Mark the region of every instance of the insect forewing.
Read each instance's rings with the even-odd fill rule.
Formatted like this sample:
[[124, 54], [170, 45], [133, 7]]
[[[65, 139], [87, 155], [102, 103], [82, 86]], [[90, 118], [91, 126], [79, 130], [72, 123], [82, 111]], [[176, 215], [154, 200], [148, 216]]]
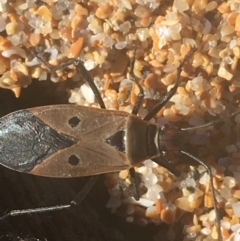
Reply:
[[129, 164], [125, 154], [117, 149], [113, 146], [107, 143], [107, 139], [122, 130], [126, 129], [126, 122], [129, 114], [121, 111], [112, 111], [80, 106], [66, 105], [54, 105], [34, 108], [15, 112], [1, 118], [0, 123], [0, 164], [17, 171], [26, 172], [37, 175], [53, 177], [69, 177], [86, 176], [109, 172], [122, 170], [128, 168]]

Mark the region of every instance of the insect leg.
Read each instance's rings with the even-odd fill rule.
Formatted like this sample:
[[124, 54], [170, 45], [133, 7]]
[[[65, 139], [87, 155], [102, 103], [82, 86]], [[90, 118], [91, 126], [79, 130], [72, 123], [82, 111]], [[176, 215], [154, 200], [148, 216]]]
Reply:
[[[82, 190], [78, 193], [76, 197], [70, 204], [66, 205], [60, 205], [48, 207], [37, 208], [33, 209], [13, 210], [1, 217], [0, 216], [0, 220], [2, 220], [8, 217], [13, 216], [17, 216], [27, 214], [35, 213], [39, 213], [51, 211], [55, 211], [69, 208], [74, 205], [80, 204], [82, 201], [87, 195], [93, 186], [96, 182], [98, 178], [98, 176], [94, 176], [89, 179], [87, 183]], [[93, 91], [98, 101], [100, 106], [102, 109], [106, 109], [105, 105], [99, 92], [94, 82], [89, 74], [85, 68], [80, 61], [72, 60], [60, 65], [60, 67], [59, 66], [52, 68], [44, 61], [38, 56], [34, 53], [33, 53], [38, 59], [41, 63], [43, 63], [50, 72], [54, 70], [55, 71], [60, 68], [64, 68], [63, 69], [67, 67], [72, 64], [77, 64], [78, 69], [81, 73], [82, 71], [83, 76], [89, 84], [89, 85]]]
[[[178, 87], [180, 78], [180, 74], [183, 66], [191, 55], [197, 50], [194, 48], [190, 50], [181, 62], [177, 70], [177, 79], [175, 84], [170, 90], [164, 97], [161, 101], [156, 104], [153, 108], [144, 118], [144, 120], [149, 120], [154, 116], [156, 115], [158, 111], [162, 109], [164, 106], [171, 98], [175, 93]], [[168, 170], [173, 174], [176, 176], [180, 176], [180, 171], [176, 169], [174, 165], [170, 163], [162, 157], [157, 157], [152, 160]]]
[[139, 89], [139, 95], [138, 93], [137, 99], [133, 107], [132, 113], [133, 115], [137, 115], [137, 113], [138, 113], [142, 103], [144, 96], [144, 91], [140, 83], [139, 84], [139, 79], [134, 73], [134, 68], [136, 53], [136, 49], [135, 47], [133, 58], [131, 59], [130, 66], [130, 73], [131, 81], [132, 81], [136, 84]]
[[[139, 93], [137, 97], [137, 99], [133, 107], [132, 112], [133, 115], [137, 115], [141, 106], [144, 96], [144, 91], [140, 83], [139, 84], [139, 80], [134, 73], [134, 68], [136, 52], [136, 48], [135, 48], [133, 56], [130, 63], [130, 73], [131, 81], [132, 81], [137, 85], [139, 89]], [[139, 191], [140, 179], [134, 168], [133, 167], [129, 169], [129, 173], [130, 177], [133, 187], [133, 195], [136, 200], [139, 200], [140, 196]]]
[[71, 59], [65, 63], [60, 64], [57, 66], [53, 67], [51, 66], [47, 63], [40, 57], [34, 52], [32, 50], [32, 54], [46, 67], [48, 71], [52, 73], [60, 69], [64, 69], [73, 64], [76, 66], [77, 70], [81, 73], [85, 80], [89, 85], [93, 92], [99, 104], [102, 109], [106, 109], [106, 108], [100, 93], [93, 80], [89, 73], [84, 66], [82, 62], [78, 59]]
[[189, 57], [193, 55], [196, 50], [196, 48], [192, 48], [186, 55], [181, 62], [177, 69], [177, 74], [176, 81], [175, 85], [171, 88], [169, 92], [167, 92], [165, 96], [154, 106], [144, 118], [144, 120], [149, 120], [155, 116], [159, 110], [161, 110], [165, 105], [172, 97], [175, 94], [179, 84], [180, 80], [180, 76], [182, 69], [182, 68], [186, 62], [189, 58]]
[[[131, 78], [132, 76], [132, 81], [137, 85], [139, 89], [139, 93], [137, 97], [137, 99], [132, 111], [132, 114], [136, 115], [137, 114], [139, 110], [144, 97], [144, 92], [142, 87], [139, 82], [139, 80], [135, 75], [133, 71], [134, 67], [136, 51], [135, 47], [134, 55], [131, 61], [130, 72]], [[180, 171], [176, 169], [174, 165], [170, 163], [161, 157], [157, 157], [152, 160], [167, 169], [173, 174], [177, 176], [180, 176]], [[135, 172], [134, 168], [130, 168], [130, 176], [133, 184], [134, 192], [134, 196], [137, 201], [140, 197], [139, 194], [139, 190], [138, 188], [140, 180], [137, 180], [137, 175]], [[189, 52], [185, 57], [178, 69], [177, 82], [173, 88], [175, 87], [175, 88], [172, 93], [171, 92], [169, 97], [165, 97], [165, 101], [161, 101], [161, 105], [157, 107], [161, 109], [172, 96], [176, 91], [178, 85], [181, 69], [184, 64], [186, 60], [189, 56], [191, 52]], [[154, 112], [153, 115], [154, 115], [158, 112], [157, 110], [155, 114]]]
[[75, 59], [71, 59], [68, 61], [64, 63], [62, 63], [56, 66], [51, 66], [46, 62], [39, 56], [33, 51], [30, 52], [36, 57], [34, 58], [37, 58], [40, 63], [43, 64], [48, 71], [53, 73], [54, 72], [55, 72], [60, 69], [64, 69], [71, 65], [75, 64], [76, 60]]
[[[76, 65], [77, 70], [80, 72], [87, 82], [92, 90], [99, 104], [102, 109], [106, 109], [106, 107], [104, 103], [100, 93], [94, 82], [92, 78], [84, 66], [78, 58], [78, 60], [74, 59], [72, 59], [66, 62], [54, 67], [49, 66], [46, 62], [39, 57], [35, 52], [32, 52], [35, 57], [51, 72], [54, 72], [58, 70], [59, 69], [63, 69], [73, 64]], [[91, 176], [88, 182], [83, 189], [83, 192], [85, 189], [85, 194], [83, 195], [81, 190], [77, 195], [75, 199], [70, 203], [76, 205], [80, 203], [86, 196], [90, 190], [89, 186], [91, 186], [92, 187], [96, 182], [98, 178], [98, 176], [93, 176], [92, 178]], [[87, 189], [87, 194], [86, 192]]]
[[213, 181], [213, 177], [211, 169], [207, 164], [203, 162], [199, 159], [187, 152], [183, 151], [181, 151], [181, 153], [189, 157], [194, 160], [199, 164], [205, 167], [206, 170], [208, 171], [210, 179], [211, 193], [212, 191], [213, 204], [216, 215], [216, 219], [218, 227], [218, 240], [221, 241], [222, 241], [221, 227], [220, 222], [220, 217], [217, 206], [216, 193], [215, 189], [214, 188]]
[[81, 203], [88, 194], [91, 189], [96, 182], [98, 178], [98, 176], [94, 176], [90, 178], [87, 183], [81, 191], [79, 192], [71, 203], [66, 205], [59, 205], [47, 207], [35, 208], [31, 209], [13, 210], [0, 217], [0, 220], [3, 220], [9, 217], [24, 215], [28, 214], [39, 213], [55, 211], [60, 210], [67, 209], [73, 206]]
[[76, 63], [77, 70], [80, 72], [87, 82], [92, 90], [99, 104], [102, 109], [106, 109], [106, 108], [100, 93], [93, 80], [89, 73], [84, 66], [80, 61], [76, 61], [79, 63], [77, 65]]

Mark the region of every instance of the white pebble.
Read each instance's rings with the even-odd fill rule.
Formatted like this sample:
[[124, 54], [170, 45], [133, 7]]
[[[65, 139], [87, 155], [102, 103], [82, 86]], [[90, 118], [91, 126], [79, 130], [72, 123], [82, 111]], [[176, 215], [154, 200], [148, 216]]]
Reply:
[[108, 48], [111, 48], [114, 42], [112, 38], [110, 36], [106, 35], [104, 38], [103, 43], [104, 46]]
[[157, 176], [153, 173], [149, 173], [144, 176], [142, 178], [146, 186], [149, 186], [154, 184], [157, 183], [158, 179], [157, 181]]
[[80, 101], [81, 99], [81, 97], [79, 93], [75, 91], [71, 91], [71, 95], [69, 99], [69, 102], [72, 103], [76, 103]]
[[220, 193], [222, 197], [224, 197], [227, 201], [231, 196], [231, 192], [229, 188], [222, 188], [221, 190], [220, 188]]
[[201, 233], [207, 236], [211, 234], [211, 229], [205, 227], [205, 229], [204, 227], [201, 231]]
[[232, 241], [239, 241], [240, 239], [240, 233], [238, 231], [236, 234], [235, 232], [234, 239], [233, 237]]
[[17, 46], [15, 46], [8, 48], [9, 49], [3, 51], [2, 54], [2, 56], [8, 58], [15, 54], [20, 56], [24, 58], [26, 58], [26, 54], [25, 50], [24, 50], [21, 48]]
[[93, 104], [95, 101], [95, 96], [92, 90], [88, 84], [85, 84], [81, 85], [80, 89], [84, 97], [89, 103]]
[[187, 106], [183, 105], [180, 103], [176, 103], [175, 106], [178, 111], [179, 114], [186, 115], [190, 112], [190, 108]]
[[180, 185], [181, 189], [185, 189], [187, 186], [187, 182], [184, 180], [180, 182]]
[[1, 16], [0, 17], [0, 32], [4, 31], [6, 27], [6, 23], [4, 18]]
[[174, 8], [175, 8], [181, 13], [182, 13], [190, 8], [189, 7], [189, 6], [187, 2], [182, 0], [175, 0], [173, 4]]
[[41, 64], [40, 63], [37, 57], [34, 57], [32, 60], [27, 62], [28, 61], [25, 62], [27, 66], [31, 67], [37, 65]]
[[196, 183], [194, 179], [192, 178], [186, 178], [185, 180], [187, 184], [187, 186], [194, 187], [196, 186]]
[[85, 69], [89, 71], [95, 68], [95, 62], [92, 60], [88, 60], [84, 62], [84, 67], [87, 68]]
[[159, 194], [160, 193], [164, 190], [163, 189], [159, 184], [155, 184], [151, 186], [152, 189]]
[[192, 239], [196, 237], [196, 232], [191, 232], [187, 234], [187, 238], [191, 240]]
[[221, 227], [222, 227], [229, 230], [231, 226], [230, 222], [223, 220], [221, 220]]
[[132, 87], [133, 83], [134, 82], [128, 79], [125, 79], [121, 80], [119, 88], [120, 87], [128, 86], [130, 89]]
[[[223, 180], [223, 185], [228, 188], [232, 188], [235, 187], [236, 183], [236, 181], [233, 177], [229, 176], [225, 176]], [[238, 167], [237, 169], [239, 170]]]
[[[146, 211], [146, 216], [149, 217], [152, 213], [156, 213], [156, 206], [151, 206], [147, 208]], [[150, 215], [149, 216], [149, 214], [150, 214]]]
[[166, 203], [167, 201], [163, 193], [161, 191], [158, 195], [158, 199], [160, 199], [162, 203]]
[[173, 71], [177, 71], [176, 70], [178, 66], [178, 65], [170, 63], [168, 64], [163, 68], [163, 72], [168, 73], [172, 73]]
[[143, 162], [143, 163], [146, 167], [151, 168], [155, 168], [159, 165], [158, 164], [149, 159]]
[[207, 173], [203, 173], [205, 174], [200, 178], [199, 183], [206, 186], [209, 179], [209, 175]]
[[234, 232], [240, 231], [240, 224], [235, 224], [231, 226], [231, 230]]
[[60, 77], [59, 76], [51, 75], [50, 78], [51, 81], [55, 83], [58, 83], [60, 81]]
[[120, 50], [125, 48], [127, 46], [127, 42], [123, 41], [124, 42], [118, 42], [115, 44], [115, 48]]
[[42, 70], [41, 75], [40, 75], [38, 80], [40, 81], [44, 81], [47, 80], [47, 71]]
[[209, 83], [204, 79], [203, 78], [202, 76], [199, 76], [195, 77], [192, 81], [192, 90], [195, 91], [206, 91], [210, 89], [211, 87]]
[[144, 99], [153, 99], [153, 97], [155, 93], [153, 89], [151, 88], [147, 88], [143, 87], [144, 93]]
[[155, 184], [153, 185], [150, 187], [149, 187], [147, 192], [146, 195], [148, 198], [154, 201], [156, 201], [157, 197], [158, 199], [159, 193], [161, 193], [163, 190], [161, 186], [157, 184]]
[[138, 168], [138, 173], [140, 173], [144, 175], [147, 173], [148, 168], [146, 166], [142, 166]]
[[233, 204], [232, 205], [233, 211], [235, 215], [235, 216], [240, 217], [240, 202], [239, 201]]
[[211, 210], [209, 213], [209, 221], [213, 222], [216, 218], [216, 214], [215, 210]]
[[208, 34], [210, 31], [212, 27], [212, 25], [206, 18], [205, 20], [204, 23], [205, 21], [204, 25], [203, 34]]

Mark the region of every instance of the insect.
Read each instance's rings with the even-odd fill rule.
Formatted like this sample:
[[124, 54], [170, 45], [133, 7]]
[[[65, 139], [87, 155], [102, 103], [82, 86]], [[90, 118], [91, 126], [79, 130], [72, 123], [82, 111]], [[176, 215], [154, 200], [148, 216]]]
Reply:
[[[133, 178], [135, 174], [132, 167], [140, 165], [144, 160], [151, 159], [158, 164], [164, 167], [177, 176], [181, 175], [173, 164], [169, 163], [164, 157], [167, 152], [174, 152], [182, 154], [191, 158], [206, 168], [210, 176], [210, 184], [213, 196], [213, 201], [217, 219], [219, 240], [221, 240], [220, 219], [218, 211], [215, 191], [213, 185], [211, 168], [199, 159], [187, 152], [181, 150], [182, 143], [185, 138], [187, 132], [194, 130], [194, 128], [186, 128], [178, 129], [174, 126], [161, 126], [149, 123], [149, 121], [170, 99], [175, 93], [179, 84], [180, 74], [183, 66], [196, 49], [192, 49], [184, 58], [177, 69], [177, 73], [176, 82], [174, 86], [154, 108], [142, 119], [136, 116], [144, 96], [142, 87], [134, 76], [133, 80], [141, 90], [131, 115], [121, 111], [104, 110], [105, 106], [99, 93], [91, 78], [83, 65], [79, 64], [77, 68], [83, 75], [93, 90], [97, 98], [102, 109], [91, 108], [82, 106], [64, 105], [57, 105], [38, 107], [14, 112], [0, 119], [0, 143], [1, 147], [0, 154], [0, 164], [8, 168], [21, 172], [40, 176], [68, 178], [73, 177], [91, 176], [109, 172], [115, 172], [130, 168], [130, 172]], [[41, 212], [69, 208], [72, 204], [53, 207], [19, 210], [14, 210], [2, 217], [2, 219], [10, 216], [21, 215], [26, 213]], [[88, 184], [72, 203], [80, 203], [97, 180], [97, 176], [91, 178]], [[205, 124], [200, 127], [206, 127], [223, 120], [222, 119]], [[226, 119], [239, 113], [236, 112], [226, 117]]]

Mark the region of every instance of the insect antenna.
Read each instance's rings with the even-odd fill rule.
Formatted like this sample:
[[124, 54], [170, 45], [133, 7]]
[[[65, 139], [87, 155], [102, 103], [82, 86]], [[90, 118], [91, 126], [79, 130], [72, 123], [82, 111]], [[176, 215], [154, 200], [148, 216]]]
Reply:
[[[189, 58], [189, 57], [193, 55], [197, 49], [196, 48], [192, 48], [185, 56], [177, 69], [177, 73], [175, 85], [170, 89], [170, 91], [166, 93], [164, 97], [155, 105], [143, 119], [144, 120], [148, 121], [156, 115], [158, 111], [162, 109], [165, 105], [172, 97], [175, 94], [180, 82], [180, 75], [183, 67]], [[211, 169], [207, 164], [201, 161], [201, 160], [187, 152], [183, 151], [179, 151], [183, 154], [189, 157], [194, 160], [201, 165], [205, 167], [209, 174], [211, 190], [212, 192], [214, 209], [216, 214], [216, 218], [218, 229], [218, 241], [222, 241], [221, 228], [220, 221], [220, 217], [217, 206], [216, 193], [213, 184], [213, 177]], [[169, 170], [172, 173], [177, 176], [180, 176], [181, 173], [176, 169], [174, 165], [170, 163], [162, 157], [152, 158], [153, 161]], [[197, 127], [183, 128], [179, 129], [182, 131], [190, 131], [201, 128], [207, 127], [222, 121], [225, 119], [229, 118], [236, 115], [240, 113], [240, 111], [238, 111], [233, 113], [228, 116], [222, 118]]]
[[[210, 179], [210, 183], [212, 194], [213, 200], [213, 204], [216, 215], [216, 219], [218, 227], [218, 235], [219, 241], [223, 240], [222, 239], [221, 230], [221, 225], [220, 221], [221, 221], [219, 213], [217, 206], [216, 193], [216, 191], [213, 185], [213, 175], [211, 169], [207, 164], [203, 162], [199, 159], [187, 152], [183, 151], [180, 152], [194, 160], [201, 165], [204, 166], [207, 171], [208, 171]], [[226, 116], [220, 118], [216, 120], [211, 121], [205, 124], [193, 127], [188, 127], [179, 129], [182, 131], [194, 131], [198, 129], [202, 129], [224, 121], [227, 119], [229, 119], [239, 114], [240, 114], [240, 111], [236, 111]]]
[[220, 118], [216, 120], [211, 121], [205, 124], [192, 127], [181, 128], [182, 131], [193, 131], [198, 129], [205, 128], [224, 121], [227, 119], [229, 119], [239, 114], [240, 114], [240, 111], [236, 111], [226, 116]]
[[213, 183], [213, 175], [210, 166], [209, 166], [205, 163], [196, 157], [187, 152], [183, 151], [179, 151], [183, 154], [189, 157], [195, 161], [199, 164], [203, 166], [207, 171], [209, 175], [210, 179], [210, 184], [212, 195], [213, 200], [213, 204], [215, 212], [218, 231], [218, 240], [221, 241], [222, 241], [221, 226], [220, 220], [221, 221], [217, 205], [216, 194], [216, 192]]
[[[178, 87], [180, 79], [180, 75], [182, 68], [188, 59], [196, 50], [196, 48], [192, 48], [185, 56], [183, 60], [181, 62], [177, 70], [177, 78], [176, 82], [174, 86], [164, 97], [161, 101], [157, 103], [151, 111], [145, 116], [143, 120], [150, 120], [171, 98], [175, 93]], [[137, 47], [135, 47], [134, 51], [133, 56], [130, 62], [130, 72], [131, 80], [136, 84], [139, 89], [139, 93], [137, 97], [137, 99], [133, 107], [132, 114], [136, 116], [141, 106], [144, 96], [144, 92], [143, 88], [139, 82], [140, 78], [137, 77], [134, 73], [134, 63], [135, 65]], [[168, 170], [173, 174], [178, 177], [182, 174], [181, 173], [174, 165], [166, 160], [162, 157], [157, 157], [152, 159], [155, 162]], [[135, 172], [134, 168], [130, 168], [130, 175], [133, 185], [134, 193], [134, 197], [137, 201], [140, 197], [139, 195], [139, 191], [138, 187], [140, 183], [140, 181], [136, 179], [137, 175]]]

